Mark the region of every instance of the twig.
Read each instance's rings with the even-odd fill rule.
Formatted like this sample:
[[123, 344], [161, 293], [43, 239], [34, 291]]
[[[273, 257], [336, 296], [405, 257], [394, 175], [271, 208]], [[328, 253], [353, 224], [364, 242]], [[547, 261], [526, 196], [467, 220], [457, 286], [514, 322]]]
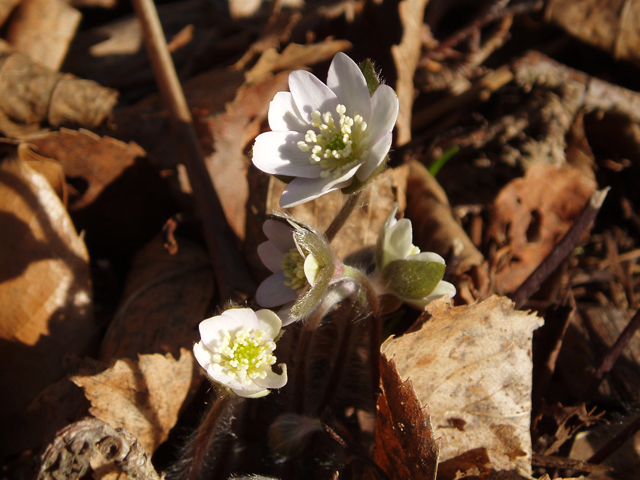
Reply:
[[594, 464], [600, 464], [637, 432], [640, 431], [640, 415], [635, 420], [591, 456], [587, 461], [587, 463]]
[[640, 328], [640, 308], [630, 320], [618, 337], [615, 342], [603, 358], [599, 366], [594, 373], [591, 384], [587, 390], [586, 396], [590, 396], [596, 392], [605, 375], [612, 369], [623, 350], [627, 345], [632, 337]]
[[608, 193], [609, 187], [602, 190], [594, 192], [584, 208], [572, 226], [549, 254], [516, 291], [513, 295], [512, 299], [517, 308], [521, 308], [528, 299], [539, 289], [542, 284], [556, 269], [567, 256], [571, 253], [583, 234], [589, 227], [599, 211]]
[[145, 42], [154, 73], [163, 99], [168, 109], [173, 128], [183, 143], [188, 153], [184, 157], [184, 162], [193, 191], [201, 221], [207, 246], [222, 299], [244, 300], [243, 295], [250, 295], [254, 293], [255, 287], [239, 251], [234, 244], [232, 232], [227, 222], [219, 199], [210, 178], [194, 127], [190, 111], [172, 61], [153, 0], [133, 0], [133, 4], [144, 33]]
[[324, 234], [330, 243], [342, 227], [354, 209], [360, 197], [362, 190], [348, 196], [347, 200]]

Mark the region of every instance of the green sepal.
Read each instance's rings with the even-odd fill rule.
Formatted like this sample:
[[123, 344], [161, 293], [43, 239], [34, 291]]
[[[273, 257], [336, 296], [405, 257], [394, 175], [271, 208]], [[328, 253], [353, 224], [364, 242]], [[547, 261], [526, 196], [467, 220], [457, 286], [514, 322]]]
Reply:
[[292, 176], [280, 175], [277, 174], [272, 176], [276, 177], [279, 180], [287, 184], [288, 184], [296, 178], [297, 177]]
[[378, 74], [376, 72], [372, 62], [370, 59], [366, 59], [359, 64], [359, 66], [365, 78], [370, 95], [373, 96], [378, 87], [381, 85]]
[[384, 160], [374, 171], [366, 181], [362, 182], [354, 175], [351, 184], [341, 190], [343, 194], [347, 195], [355, 193], [361, 190], [366, 187], [366, 185], [375, 179], [386, 167], [389, 160], [389, 156], [386, 156]]
[[416, 260], [396, 260], [386, 265], [382, 272], [382, 276], [387, 286], [388, 290], [402, 297], [412, 299], [421, 299], [427, 297], [436, 287], [443, 277], [446, 269], [446, 265], [438, 262], [431, 262]]
[[296, 244], [307, 253], [307, 252], [314, 256], [316, 261], [321, 268], [328, 264], [333, 264], [333, 255], [328, 242], [325, 237], [314, 231], [309, 230], [305, 228], [298, 228], [293, 234]]

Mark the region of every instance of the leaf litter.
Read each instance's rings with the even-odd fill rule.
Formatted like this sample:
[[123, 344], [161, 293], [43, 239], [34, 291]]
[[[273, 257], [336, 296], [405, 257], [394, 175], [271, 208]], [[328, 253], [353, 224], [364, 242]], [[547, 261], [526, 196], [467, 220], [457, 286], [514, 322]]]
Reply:
[[[384, 333], [394, 335], [384, 343], [379, 394], [371, 391], [372, 333], [365, 318], [349, 323], [355, 300], [342, 301], [307, 339], [308, 327], [292, 326], [277, 346], [295, 376], [294, 387], [233, 410], [228, 433], [214, 436], [208, 479], [251, 473], [273, 478], [571, 478], [625, 479], [637, 472], [640, 351], [636, 335], [623, 336], [640, 304], [639, 236], [640, 112], [637, 53], [633, 48], [640, 26], [633, 1], [594, 9], [589, 1], [466, 1], [282, 2], [266, 5], [235, 0], [222, 7], [200, 2], [165, 2], [159, 9], [207, 166], [203, 179], [214, 184], [224, 216], [204, 219], [193, 206], [200, 200], [184, 171], [186, 151], [171, 131], [172, 119], [162, 104], [134, 14], [108, 2], [23, 0], [2, 3], [3, 38], [0, 50], [0, 124], [4, 156], [0, 164], [2, 355], [3, 400], [0, 457], [6, 478], [32, 479], [44, 454], [40, 478], [69, 478], [75, 461], [96, 478], [151, 478], [168, 470], [204, 412], [210, 394], [189, 352], [197, 337], [197, 324], [228, 302], [226, 277], [211, 269], [205, 241], [208, 221], [228, 225], [233, 237], [218, 254], [243, 258], [255, 283], [267, 276], [254, 251], [264, 240], [261, 224], [276, 207], [283, 184], [256, 171], [250, 163], [253, 139], [267, 128], [267, 110], [275, 92], [286, 90], [289, 71], [306, 68], [322, 78], [334, 53], [344, 50], [357, 61], [371, 57], [400, 98], [400, 113], [389, 167], [365, 193], [333, 244], [338, 256], [370, 269], [378, 230], [394, 204], [413, 222], [414, 244], [446, 258], [446, 279], [458, 287], [454, 305], [440, 300], [421, 312], [385, 305]], [[554, 253], [595, 190], [612, 188], [592, 228], [568, 246], [571, 252], [517, 311], [508, 298]], [[295, 456], [280, 459], [270, 450], [267, 432], [275, 418], [293, 413], [324, 421], [325, 432], [313, 431]], [[336, 192], [289, 211], [324, 232], [343, 204]], [[175, 255], [165, 251], [160, 233], [164, 222], [177, 212]], [[433, 178], [425, 169], [453, 146], [456, 152]], [[75, 445], [86, 440], [91, 454], [75, 449], [61, 461], [61, 444]], [[233, 299], [255, 307], [252, 291], [235, 291]], [[299, 362], [301, 345], [309, 348], [309, 363]], [[33, 14], [38, 4], [51, 14]]]

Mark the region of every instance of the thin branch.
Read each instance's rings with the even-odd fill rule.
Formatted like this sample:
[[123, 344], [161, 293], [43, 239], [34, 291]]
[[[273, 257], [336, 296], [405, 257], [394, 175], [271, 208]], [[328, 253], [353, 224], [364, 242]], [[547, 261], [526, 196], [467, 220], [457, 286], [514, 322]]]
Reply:
[[517, 308], [521, 308], [528, 299], [539, 289], [542, 284], [557, 268], [573, 250], [585, 231], [588, 229], [598, 213], [608, 193], [609, 187], [602, 190], [594, 192], [584, 208], [572, 226], [549, 254], [516, 291], [513, 295], [512, 298]]
[[594, 464], [600, 464], [612, 454], [630, 438], [640, 431], [640, 415], [635, 420], [591, 456], [587, 461], [587, 463]]
[[133, 4], [142, 27], [146, 46], [159, 89], [169, 113], [173, 128], [185, 147], [187, 153], [184, 157], [184, 162], [193, 191], [207, 246], [222, 299], [244, 300], [243, 296], [254, 294], [255, 286], [249, 274], [243, 259], [233, 240], [233, 233], [226, 220], [223, 209], [208, 172], [189, 109], [172, 60], [153, 0], [133, 0]]

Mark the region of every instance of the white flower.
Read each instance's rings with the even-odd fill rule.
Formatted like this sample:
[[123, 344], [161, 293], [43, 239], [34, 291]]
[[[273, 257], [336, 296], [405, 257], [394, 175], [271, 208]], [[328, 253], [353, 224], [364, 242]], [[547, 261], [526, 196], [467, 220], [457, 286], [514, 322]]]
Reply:
[[231, 308], [219, 315], [202, 321], [199, 326], [201, 341], [193, 345], [194, 356], [211, 380], [228, 388], [240, 397], [255, 398], [267, 395], [269, 390], [283, 387], [287, 382], [286, 364], [280, 364], [283, 374], [277, 374], [270, 369], [276, 362], [276, 357], [272, 354], [276, 347], [275, 340], [278, 336], [282, 325], [280, 318], [272, 311], [264, 309], [256, 312], [248, 308]]
[[382, 228], [378, 238], [376, 253], [376, 259], [379, 275], [386, 290], [402, 300], [419, 309], [423, 309], [430, 302], [445, 295], [452, 297], [457, 293], [454, 285], [441, 279], [445, 270], [445, 260], [439, 255], [432, 252], [420, 252], [419, 248], [412, 244], [412, 225], [410, 220], [406, 219], [396, 220], [395, 215], [397, 211], [397, 205], [387, 218]]
[[271, 131], [258, 136], [253, 149], [253, 163], [265, 173], [294, 177], [283, 192], [280, 203], [283, 208], [291, 207], [314, 199], [333, 190], [348, 187], [355, 178], [364, 183], [384, 161], [391, 145], [393, 128], [398, 115], [399, 103], [395, 92], [388, 85], [380, 85], [371, 97], [365, 78], [356, 63], [343, 53], [337, 53], [330, 66], [326, 85], [308, 71], [293, 71], [289, 77], [290, 92], [278, 92], [270, 105], [268, 116]]
[[282, 221], [268, 219], [263, 225], [263, 230], [269, 241], [258, 245], [258, 253], [263, 263], [274, 273], [259, 285], [256, 295], [256, 300], [259, 305], [270, 308], [283, 305], [278, 313], [285, 326], [308, 315], [320, 301], [332, 278], [335, 270], [334, 259], [327, 241], [324, 237], [307, 225], [299, 225], [289, 219], [293, 227]]

